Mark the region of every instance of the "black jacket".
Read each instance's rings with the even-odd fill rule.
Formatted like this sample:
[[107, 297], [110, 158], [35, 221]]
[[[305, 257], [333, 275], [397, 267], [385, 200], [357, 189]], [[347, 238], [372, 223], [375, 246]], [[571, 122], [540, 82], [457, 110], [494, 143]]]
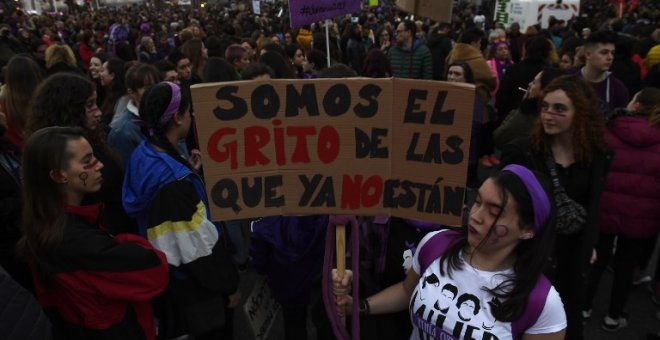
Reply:
[[[576, 251], [579, 255], [578, 260], [581, 262], [583, 274], [588, 268], [590, 259], [597, 240], [599, 229], [599, 209], [601, 196], [612, 160], [613, 152], [608, 149], [604, 151], [597, 151], [592, 156], [592, 160], [589, 165], [589, 191], [587, 204], [585, 206], [587, 213], [587, 222], [581, 233], [580, 249]], [[501, 160], [502, 166], [509, 164], [517, 164], [522, 165], [545, 174], [550, 178], [549, 172], [545, 164], [545, 154], [533, 151], [530, 138], [520, 138], [508, 144], [503, 148]]]
[[447, 35], [440, 33], [436, 30], [432, 30], [428, 36], [427, 45], [431, 52], [433, 67], [433, 80], [439, 80], [443, 79], [445, 70], [445, 62], [453, 47], [451, 39]]
[[9, 276], [5, 270], [0, 266], [0, 302], [0, 334], [5, 339], [46, 340], [52, 339], [51, 325], [48, 319], [43, 312], [40, 306], [31, 294]]

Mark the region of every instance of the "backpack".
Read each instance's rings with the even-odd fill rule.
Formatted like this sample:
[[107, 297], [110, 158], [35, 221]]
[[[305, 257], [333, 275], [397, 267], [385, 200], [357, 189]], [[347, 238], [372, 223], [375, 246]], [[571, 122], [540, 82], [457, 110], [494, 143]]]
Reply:
[[[549, 280], [542, 274], [537, 281], [529, 296], [525, 310], [518, 320], [514, 320], [511, 324], [512, 334], [514, 339], [521, 339], [525, 331], [533, 326], [541, 315], [548, 294], [552, 286]], [[461, 240], [465, 236], [454, 230], [446, 230], [436, 234], [429, 239], [419, 251], [420, 275], [437, 259], [444, 255], [445, 251]]]

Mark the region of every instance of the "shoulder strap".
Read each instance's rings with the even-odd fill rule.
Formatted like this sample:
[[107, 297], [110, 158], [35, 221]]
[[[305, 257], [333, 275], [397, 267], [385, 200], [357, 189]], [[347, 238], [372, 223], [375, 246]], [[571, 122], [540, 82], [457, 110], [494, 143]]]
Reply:
[[418, 258], [421, 266], [420, 275], [429, 267], [432, 262], [446, 253], [446, 250], [458, 242], [463, 236], [457, 231], [449, 229], [449, 230], [439, 232], [428, 240], [423, 247], [419, 249], [419, 254]]
[[521, 317], [511, 323], [512, 334], [514, 339], [521, 339], [525, 331], [533, 326], [538, 320], [543, 310], [549, 291], [552, 286], [549, 280], [543, 275], [541, 275], [536, 284], [530, 293], [525, 310], [521, 316]]

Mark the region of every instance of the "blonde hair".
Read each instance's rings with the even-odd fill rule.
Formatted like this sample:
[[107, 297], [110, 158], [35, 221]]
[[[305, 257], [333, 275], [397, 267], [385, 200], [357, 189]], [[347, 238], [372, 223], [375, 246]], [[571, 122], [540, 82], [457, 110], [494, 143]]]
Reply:
[[49, 69], [55, 65], [59, 63], [63, 63], [72, 68], [77, 68], [77, 64], [76, 59], [73, 52], [69, 46], [61, 44], [54, 44], [47, 48], [45, 52], [46, 68]]

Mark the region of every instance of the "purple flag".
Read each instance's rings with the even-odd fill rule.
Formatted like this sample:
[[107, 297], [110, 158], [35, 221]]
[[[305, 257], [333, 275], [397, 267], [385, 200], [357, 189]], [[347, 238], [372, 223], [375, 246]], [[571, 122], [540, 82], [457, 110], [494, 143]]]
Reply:
[[333, 18], [345, 14], [361, 11], [361, 0], [289, 0], [289, 8], [291, 19], [291, 26], [294, 28], [326, 19]]

